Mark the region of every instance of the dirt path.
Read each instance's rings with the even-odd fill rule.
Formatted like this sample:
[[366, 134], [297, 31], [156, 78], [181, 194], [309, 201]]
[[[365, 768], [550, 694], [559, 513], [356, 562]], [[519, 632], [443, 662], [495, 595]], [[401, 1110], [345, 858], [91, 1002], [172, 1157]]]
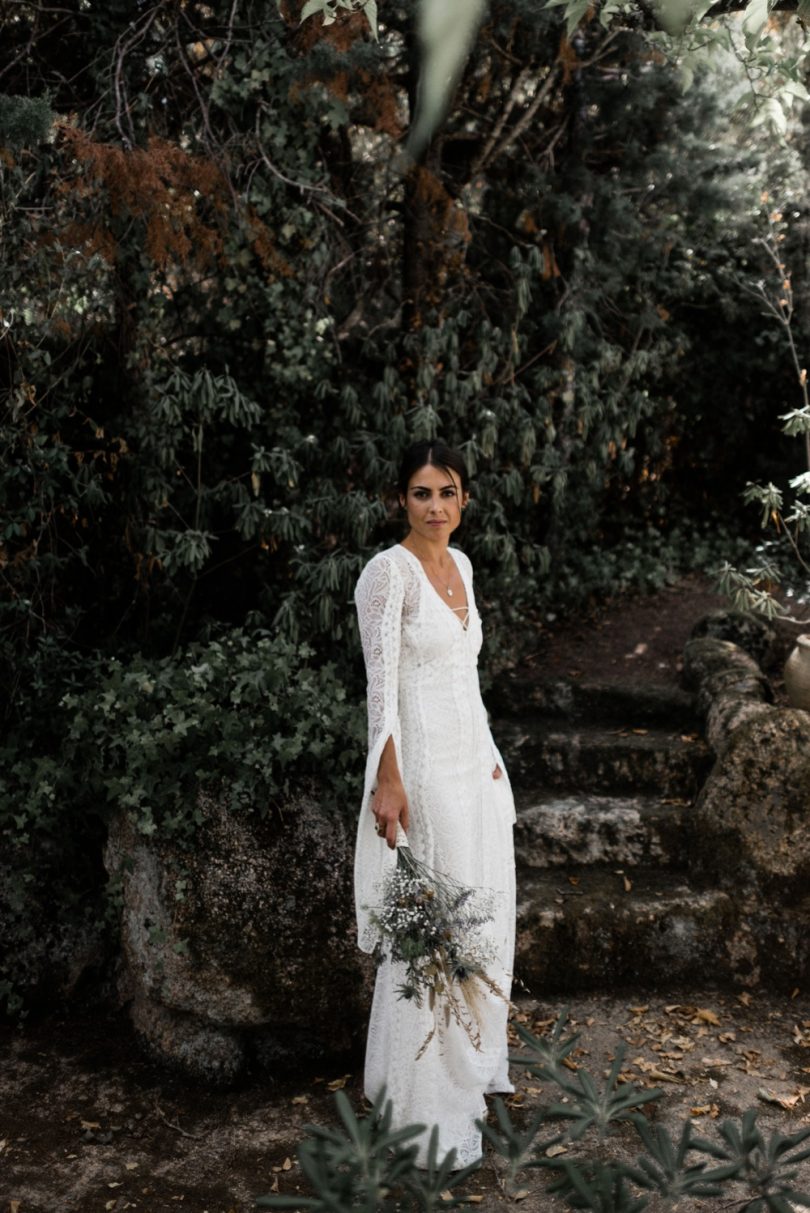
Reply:
[[657, 592], [646, 596], [627, 594], [603, 604], [581, 615], [555, 618], [540, 635], [536, 650], [526, 663], [540, 677], [552, 679], [580, 678], [606, 683], [648, 681], [669, 684], [678, 684], [683, 649], [692, 629], [700, 618], [711, 611], [728, 605], [727, 600], [715, 592], [706, 578], [698, 574], [690, 574]]
[[[0, 1038], [0, 1211], [7, 1213], [109, 1213], [135, 1209], [147, 1213], [248, 1213], [256, 1196], [275, 1189], [291, 1195], [301, 1188], [294, 1150], [307, 1122], [333, 1123], [334, 1111], [329, 1086], [343, 1085], [357, 1108], [362, 1107], [358, 1066], [300, 1073], [273, 1084], [257, 1079], [234, 1092], [207, 1092], [170, 1078], [141, 1055], [124, 1014], [48, 1020], [21, 1032], [6, 1028]], [[662, 1087], [665, 1096], [650, 1114], [673, 1127], [690, 1116], [703, 1135], [712, 1134], [712, 1123], [757, 1105], [762, 1126], [792, 1132], [810, 1121], [810, 1002], [806, 999], [690, 990], [652, 997], [632, 993], [571, 999], [570, 1022], [582, 1034], [573, 1060], [598, 1078], [607, 1068], [619, 1041], [627, 1048], [623, 1074], [641, 1085]], [[502, 1188], [502, 1168], [489, 1152], [481, 1169], [464, 1187], [482, 1210], [496, 1210], [515, 1203]], [[517, 1092], [509, 1101], [516, 1124], [526, 1121], [534, 1108], [554, 1096], [518, 1065], [512, 1068]], [[541, 1034], [561, 1008], [525, 1000], [515, 1013], [521, 1022]], [[536, 1213], [560, 1207], [546, 1197], [543, 1179], [528, 1172], [520, 1208]], [[634, 1158], [638, 1145], [625, 1128], [605, 1143], [606, 1156]], [[696, 1202], [683, 1208], [712, 1208], [712, 1202]]]

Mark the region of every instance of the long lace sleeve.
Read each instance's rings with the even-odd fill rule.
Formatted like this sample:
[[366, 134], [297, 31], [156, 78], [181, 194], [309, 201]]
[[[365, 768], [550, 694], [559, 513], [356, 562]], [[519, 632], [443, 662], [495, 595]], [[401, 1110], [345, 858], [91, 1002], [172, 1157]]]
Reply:
[[401, 637], [401, 621], [404, 589], [400, 572], [392, 561], [383, 557], [371, 561], [361, 574], [355, 593], [359, 628], [367, 675], [368, 738], [369, 757], [378, 750], [377, 763], [387, 740], [393, 733], [397, 718], [398, 672]]
[[368, 749], [363, 796], [359, 818], [355, 859], [355, 896], [359, 946], [365, 951], [372, 951], [378, 939], [378, 932], [371, 922], [369, 912], [373, 907], [386, 872], [395, 859], [395, 854], [376, 834], [370, 808], [382, 752], [390, 736], [393, 740], [398, 760], [401, 752], [398, 706], [399, 682], [398, 678], [404, 586], [401, 573], [394, 561], [382, 553], [369, 562], [358, 581], [355, 594], [359, 628], [367, 675]]

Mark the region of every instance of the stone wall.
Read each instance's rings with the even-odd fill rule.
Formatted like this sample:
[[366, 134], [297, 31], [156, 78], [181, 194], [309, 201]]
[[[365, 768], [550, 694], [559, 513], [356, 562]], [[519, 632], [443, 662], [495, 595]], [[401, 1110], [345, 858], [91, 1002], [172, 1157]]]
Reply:
[[[721, 616], [715, 617], [712, 632], [703, 623], [684, 651], [684, 676], [705, 718], [707, 737], [717, 759], [698, 798], [691, 816], [688, 847], [691, 878], [700, 886], [724, 889], [733, 900], [739, 927], [728, 945], [739, 954], [739, 975], [752, 983], [763, 980], [791, 988], [802, 985], [810, 972], [810, 713], [775, 704], [772, 689], [754, 653], [764, 659], [775, 640], [769, 627], [752, 620], [741, 637], [735, 614], [729, 612], [724, 635]], [[725, 637], [735, 634], [739, 643]]]
[[223, 802], [201, 798], [202, 822], [190, 847], [138, 836], [123, 814], [113, 821], [106, 853], [107, 870], [122, 883], [122, 996], [131, 1000], [134, 1025], [151, 1053], [208, 1082], [231, 1083], [249, 1064], [271, 1069], [346, 1051], [365, 1028], [372, 967], [356, 947], [352, 893], [352, 839], [340, 816], [305, 798], [263, 818], [254, 813], [230, 812]]

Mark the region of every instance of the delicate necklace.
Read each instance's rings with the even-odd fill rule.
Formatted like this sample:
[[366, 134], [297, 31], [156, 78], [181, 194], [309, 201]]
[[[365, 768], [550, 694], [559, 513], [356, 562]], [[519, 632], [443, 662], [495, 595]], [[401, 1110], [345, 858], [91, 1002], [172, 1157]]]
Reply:
[[453, 591], [450, 585], [444, 582], [437, 573], [431, 571], [424, 562], [419, 558], [428, 577], [435, 582], [438, 581], [440, 585], [444, 588], [449, 597], [453, 597]]
[[411, 551], [422, 566], [428, 579], [434, 583], [438, 582], [449, 597], [454, 597], [454, 592], [449, 583], [445, 581], [434, 571], [429, 568], [425, 559], [416, 552], [411, 549], [405, 549]]

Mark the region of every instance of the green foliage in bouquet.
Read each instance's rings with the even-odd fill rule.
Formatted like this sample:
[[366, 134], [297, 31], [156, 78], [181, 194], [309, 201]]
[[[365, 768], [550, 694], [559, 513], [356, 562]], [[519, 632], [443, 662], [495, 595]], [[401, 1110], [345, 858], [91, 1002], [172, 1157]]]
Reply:
[[397, 996], [422, 1007], [426, 1001], [435, 1019], [414, 1059], [418, 1061], [438, 1031], [452, 1020], [464, 1031], [474, 1048], [481, 1049], [477, 1002], [489, 992], [506, 1002], [507, 998], [486, 970], [491, 958], [484, 929], [493, 920], [495, 895], [484, 890], [470, 888], [417, 860], [408, 846], [398, 846], [396, 863], [380, 891], [380, 904], [372, 909], [371, 919], [381, 934], [380, 954], [405, 968]]

